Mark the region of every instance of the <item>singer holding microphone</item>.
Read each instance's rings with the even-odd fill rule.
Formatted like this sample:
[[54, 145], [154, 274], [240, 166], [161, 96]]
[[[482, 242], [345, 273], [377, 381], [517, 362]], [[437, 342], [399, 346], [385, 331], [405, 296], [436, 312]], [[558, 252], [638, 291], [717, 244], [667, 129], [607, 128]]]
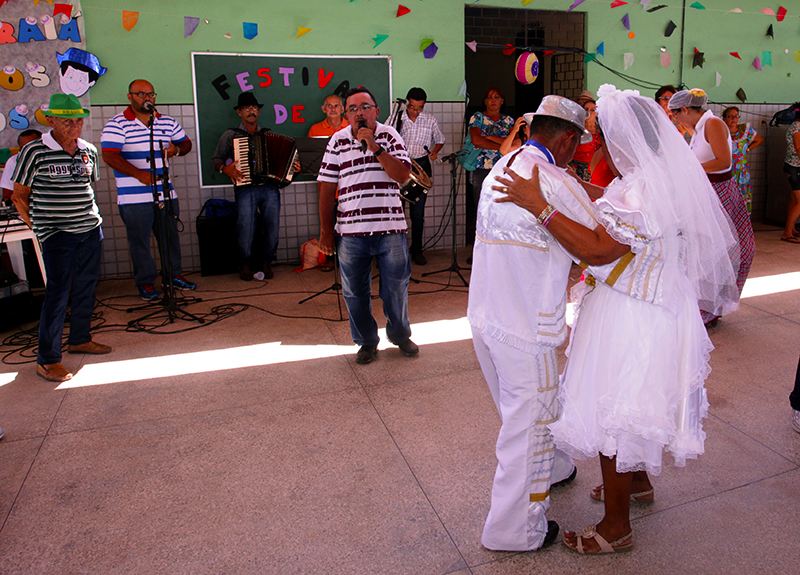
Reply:
[[[150, 251], [150, 236], [153, 232], [160, 246], [162, 239], [153, 209], [153, 194], [150, 167], [150, 122], [152, 117], [156, 156], [155, 160], [156, 174], [161, 176], [164, 167], [159, 153], [159, 140], [164, 147], [168, 159], [174, 156], [184, 156], [192, 150], [192, 144], [182, 128], [174, 118], [160, 114], [156, 109], [156, 94], [151, 82], [138, 78], [129, 85], [127, 97], [131, 105], [123, 112], [111, 118], [103, 129], [101, 138], [102, 158], [114, 170], [117, 189], [117, 202], [120, 214], [125, 225], [136, 285], [141, 298], [146, 301], [156, 301], [161, 297], [155, 289], [157, 267]], [[168, 198], [164, 197], [165, 213], [173, 213], [176, 217], [168, 217], [170, 244], [168, 248], [172, 266], [174, 288], [184, 290], [196, 289], [196, 284], [185, 279], [182, 275], [180, 243], [177, 226], [179, 211], [177, 195], [170, 180]]]
[[[379, 340], [377, 323], [372, 314], [371, 296], [372, 262], [376, 258], [380, 277], [379, 295], [383, 303], [387, 337], [406, 356], [418, 355], [419, 347], [410, 340], [411, 331], [408, 316], [408, 285], [411, 269], [409, 254], [406, 242], [406, 225], [398, 184], [409, 180], [410, 161], [402, 139], [394, 128], [377, 122], [380, 111], [371, 92], [365, 86], [350, 89], [345, 98], [345, 114], [351, 128], [337, 131], [329, 142], [318, 174], [320, 206], [320, 250], [332, 256], [335, 248], [339, 256], [342, 290], [348, 310], [352, 339], [360, 348], [355, 359], [356, 363], [367, 364], [376, 359]], [[335, 229], [333, 215], [337, 186], [338, 198]]]

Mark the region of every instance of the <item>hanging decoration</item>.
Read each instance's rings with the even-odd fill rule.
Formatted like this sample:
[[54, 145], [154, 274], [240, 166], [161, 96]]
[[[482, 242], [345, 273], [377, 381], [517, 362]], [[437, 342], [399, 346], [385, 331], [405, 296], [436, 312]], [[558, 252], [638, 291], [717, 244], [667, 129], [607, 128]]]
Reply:
[[676, 28], [677, 27], [675, 23], [674, 22], [670, 20], [666, 28], [664, 35], [666, 37], [670, 37]]
[[427, 45], [423, 51], [424, 59], [433, 59], [438, 51], [438, 48], [436, 44], [432, 41], [429, 45]]
[[139, 11], [122, 11], [122, 25], [126, 31], [130, 31], [138, 23]]
[[382, 34], [377, 34], [376, 37], [372, 38], [372, 39], [375, 43], [373, 47], [373, 49], [375, 48], [383, 42], [390, 36]]
[[539, 62], [537, 56], [532, 52], [525, 52], [519, 56], [516, 63], [515, 70], [516, 79], [523, 84], [527, 85], [531, 84], [537, 79], [539, 72]]
[[514, 46], [510, 44], [506, 44], [506, 45], [503, 49], [503, 54], [506, 55], [513, 55], [515, 51], [516, 50]]
[[774, 39], [774, 35], [773, 26], [774, 25], [770, 24], [766, 33], [766, 36]]
[[787, 14], [787, 10], [783, 7], [781, 6], [778, 11], [777, 14], [777, 20], [778, 22], [782, 22]]
[[738, 52], [730, 52], [729, 54], [732, 56], [741, 60], [742, 59]]
[[308, 27], [298, 27], [297, 35], [296, 38], [298, 38], [306, 34], [312, 30], [312, 28]]
[[624, 53], [624, 69], [626, 70], [633, 65], [635, 57], [636, 56], [632, 53]]
[[192, 35], [198, 27], [200, 19], [192, 17], [184, 17], [184, 39]]
[[477, 50], [477, 41], [471, 41], [464, 43], [474, 52], [478, 51]]
[[630, 31], [630, 25], [629, 14], [625, 14], [625, 16], [621, 20], [626, 29]]
[[245, 39], [251, 40], [255, 38], [258, 34], [258, 23], [243, 22], [243, 35]]
[[597, 54], [601, 55], [599, 56], [604, 56], [604, 42], [600, 42], [602, 43], [597, 47]]
[[406, 14], [410, 13], [410, 9], [402, 5], [398, 5], [397, 13], [396, 14], [396, 18], [398, 18]]

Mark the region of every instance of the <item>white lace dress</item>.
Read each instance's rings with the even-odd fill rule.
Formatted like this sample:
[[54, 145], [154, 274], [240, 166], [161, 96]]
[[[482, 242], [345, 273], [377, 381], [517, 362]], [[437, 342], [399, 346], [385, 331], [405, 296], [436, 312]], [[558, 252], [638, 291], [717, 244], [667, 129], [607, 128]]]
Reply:
[[713, 348], [702, 322], [696, 297], [680, 265], [677, 251], [680, 241], [668, 241], [640, 209], [644, 179], [633, 176], [614, 181], [601, 199], [597, 201], [598, 219], [616, 240], [631, 246], [631, 252], [611, 264], [586, 268], [587, 281], [575, 287], [572, 294], [582, 301], [567, 353], [568, 357], [559, 392], [562, 409], [561, 417], [551, 428], [557, 447], [582, 460], [602, 454], [615, 457], [618, 472], [645, 470], [654, 475], [661, 472], [663, 450], [670, 452], [679, 466], [702, 453], [705, 436], [701, 426], [708, 407], [703, 384], [709, 372], [708, 359]]

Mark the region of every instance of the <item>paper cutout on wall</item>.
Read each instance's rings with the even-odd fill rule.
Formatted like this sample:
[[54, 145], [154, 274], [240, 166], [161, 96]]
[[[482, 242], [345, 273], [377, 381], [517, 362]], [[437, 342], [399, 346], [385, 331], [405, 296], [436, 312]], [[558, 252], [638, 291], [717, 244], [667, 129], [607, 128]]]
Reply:
[[258, 34], [258, 23], [243, 22], [243, 35], [245, 39], [251, 40], [255, 38]]
[[298, 27], [298, 30], [296, 38], [298, 38], [306, 34], [312, 30], [312, 28], [308, 27]]
[[467, 85], [466, 80], [464, 80], [460, 89], [457, 95], [460, 96], [466, 97], [467, 95]]
[[654, 7], [647, 9], [647, 12], [650, 13], [660, 10], [664, 8], [667, 8], [667, 5], [658, 5]]
[[753, 62], [752, 64], [757, 70], [762, 71], [762, 66], [761, 61], [759, 57], [756, 57]]
[[373, 38], [372, 39], [375, 43], [373, 47], [373, 49], [377, 47], [379, 45], [389, 37], [388, 35], [378, 34]]
[[630, 27], [629, 14], [627, 14], [622, 18], [622, 22], [626, 29], [630, 31]]
[[[0, 0], [0, 7], [1, 7], [9, 1], [10, 0]], [[0, 128], [0, 131], [2, 131], [2, 128]]]
[[122, 25], [126, 31], [130, 31], [138, 22], [139, 12], [129, 11], [122, 11]]
[[666, 28], [665, 33], [664, 32], [665, 37], [670, 37], [676, 28], [677, 27], [675, 23], [674, 22], [670, 20]]
[[474, 52], [476, 52], [477, 45], [477, 41], [469, 41], [471, 42], [466, 42], [466, 45]]
[[588, 63], [595, 60], [597, 55], [594, 53], [585, 53], [584, 58], [584, 63]]
[[108, 69], [101, 66], [97, 57], [89, 52], [75, 48], [68, 48], [64, 54], [55, 53], [59, 68], [59, 80], [61, 91], [66, 94], [72, 94], [79, 97], [86, 93], [96, 82], [98, 78], [106, 73]]
[[662, 66], [665, 67], [669, 67], [671, 64], [671, 57], [669, 53], [661, 53], [660, 56], [660, 61]]
[[44, 35], [47, 40], [55, 40], [58, 36], [55, 25], [55, 19], [51, 16], [47, 14], [41, 15], [40, 22], [44, 29]]
[[568, 8], [567, 12], [569, 12], [571, 11], [583, 3], [586, 0], [574, 0], [574, 1], [570, 7]]
[[764, 9], [759, 10], [763, 13], [767, 15], [775, 15], [775, 13], [772, 9], [768, 8], [764, 8]]
[[42, 125], [47, 127], [51, 127], [47, 120], [46, 118], [47, 118], [43, 113], [43, 111], [41, 107], [37, 109], [34, 116], [37, 122]]
[[729, 54], [732, 56], [741, 60], [742, 59], [738, 52], [730, 52]]
[[184, 17], [184, 38], [192, 35], [195, 31], [199, 24], [200, 19], [193, 17]]
[[528, 85], [533, 83], [537, 79], [539, 71], [539, 60], [533, 52], [525, 52], [518, 57], [515, 67], [515, 76], [517, 80], [523, 84]]
[[698, 67], [703, 68], [704, 60], [704, 52], [699, 52], [696, 48], [694, 53], [693, 58], [692, 68]]
[[54, 18], [60, 14], [65, 14], [68, 18], [72, 17], [72, 11], [73, 7], [71, 4], [59, 3], [54, 4], [53, 15]]
[[424, 49], [423, 54], [426, 59], [430, 59], [434, 58], [438, 50], [438, 48], [434, 41]]
[[722, 77], [720, 73], [718, 72], [716, 72], [716, 82], [715, 86], [718, 87], [721, 85]]
[[604, 42], [600, 42], [602, 43], [597, 47], [597, 54], [604, 56]]
[[777, 20], [778, 22], [782, 22], [787, 14], [787, 10], [783, 7], [781, 6], [778, 11], [777, 14]]
[[21, 72], [12, 65], [5, 65], [0, 73], [0, 87], [10, 91], [16, 91], [21, 89], [24, 84], [24, 78]]
[[420, 51], [422, 52], [435, 40], [428, 38], [424, 38], [421, 42]]
[[510, 44], [506, 44], [506, 45], [503, 49], [503, 54], [506, 55], [513, 55], [515, 51], [515, 47], [514, 46]]
[[641, 0], [640, 3], [643, 7], [644, 10], [645, 8], [645, 11], [652, 0]]
[[17, 37], [17, 43], [27, 43], [31, 41], [37, 42], [46, 40], [45, 37], [38, 26], [38, 20], [34, 17], [28, 17], [24, 19], [20, 19]]
[[763, 65], [773, 66], [772, 65], [771, 51], [763, 51], [762, 54], [761, 60]]
[[522, 6], [525, 6], [534, 1], [532, 0], [522, 0]]
[[48, 86], [50, 83], [50, 79], [46, 72], [46, 68], [42, 65], [32, 62], [26, 62], [26, 71], [31, 78], [31, 84], [35, 87], [40, 88]]
[[410, 9], [402, 5], [398, 5], [397, 13], [396, 14], [396, 18], [398, 18], [410, 12]]
[[727, 12], [726, 14], [733, 13], [742, 13], [742, 11], [740, 8], [736, 8]]
[[774, 39], [773, 25], [771, 24], [770, 24], [766, 33], [766, 36]]
[[[34, 6], [38, 5], [38, 3], [42, 0], [34, 0]], [[53, 5], [53, 0], [45, 0], [51, 5]]]
[[624, 53], [624, 69], [627, 70], [634, 62], [635, 55], [632, 53]]
[[800, 51], [794, 51], [794, 57], [797, 63], [800, 64]]
[[739, 88], [736, 93], [737, 98], [743, 103], [745, 103], [747, 98], [746, 94], [742, 88]]
[[622, 0], [614, 0], [611, 4], [611, 8], [615, 8], [620, 6], [628, 4], [629, 3]]
[[691, 8], [694, 8], [698, 10], [704, 10], [706, 9], [705, 6], [698, 2], [695, 2], [690, 5]]

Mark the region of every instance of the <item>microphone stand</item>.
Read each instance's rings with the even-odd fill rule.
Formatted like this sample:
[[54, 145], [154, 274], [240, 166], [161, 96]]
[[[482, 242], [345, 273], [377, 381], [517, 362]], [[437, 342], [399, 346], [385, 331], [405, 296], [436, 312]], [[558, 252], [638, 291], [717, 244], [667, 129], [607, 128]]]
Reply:
[[[164, 289], [164, 295], [159, 303], [163, 309], [158, 309], [137, 319], [128, 322], [129, 327], [142, 321], [156, 316], [165, 310], [170, 323], [174, 323], [175, 318], [194, 320], [204, 324], [203, 319], [181, 309], [180, 306], [189, 304], [189, 298], [176, 298], [173, 280], [173, 268], [169, 246], [171, 241], [171, 232], [168, 218], [175, 217], [171, 203], [171, 192], [169, 182], [169, 168], [163, 142], [159, 139], [159, 152], [163, 168], [161, 177], [157, 173], [154, 139], [154, 132], [155, 106], [149, 108], [150, 116], [148, 121], [150, 154], [148, 160], [150, 165], [153, 199], [154, 220], [157, 224], [161, 241], [157, 241], [161, 265], [162, 285]], [[128, 312], [151, 308], [147, 305], [126, 310]], [[191, 303], [200, 302], [201, 299], [193, 297]], [[161, 195], [158, 184], [161, 179]]]

